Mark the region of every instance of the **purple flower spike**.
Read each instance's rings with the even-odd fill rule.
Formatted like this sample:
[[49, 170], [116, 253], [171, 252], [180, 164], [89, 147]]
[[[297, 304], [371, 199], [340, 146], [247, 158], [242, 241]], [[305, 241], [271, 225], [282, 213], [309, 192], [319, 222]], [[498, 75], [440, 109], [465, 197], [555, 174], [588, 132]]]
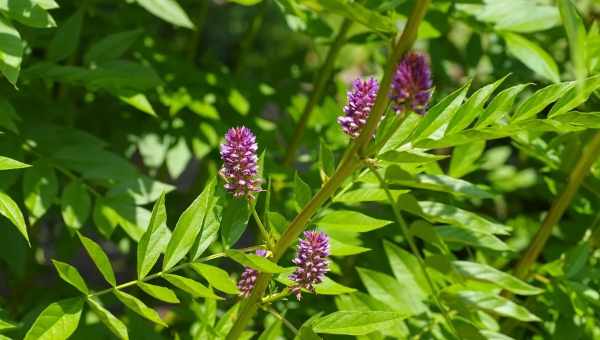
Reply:
[[290, 288], [298, 300], [301, 300], [301, 290], [304, 289], [314, 293], [314, 285], [322, 282], [326, 274], [329, 270], [327, 258], [329, 254], [329, 238], [325, 233], [313, 231], [304, 231], [304, 239], [299, 240], [299, 245], [296, 257], [292, 262], [297, 266], [295, 272], [288, 277], [296, 283]]
[[377, 92], [379, 88], [379, 84], [374, 78], [370, 78], [366, 80], [357, 79], [353, 81], [352, 90], [348, 92], [348, 104], [343, 108], [345, 115], [338, 118], [338, 122], [341, 126], [344, 132], [352, 138], [355, 138], [359, 136], [363, 126], [364, 126], [375, 102]]
[[[238, 280], [237, 286], [240, 292], [240, 296], [247, 298], [251, 293], [255, 285], [259, 272], [254, 269], [246, 267], [241, 275], [239, 282]], [[266, 257], [267, 251], [263, 249], [256, 250], [256, 255]]]
[[424, 54], [408, 52], [400, 62], [396, 69], [392, 83], [392, 87], [390, 96], [396, 113], [403, 113], [407, 111], [412, 111], [420, 114], [424, 114], [427, 108], [431, 95], [432, 81], [430, 67], [427, 58]]
[[255, 136], [250, 129], [242, 126], [229, 129], [225, 136], [225, 143], [221, 144], [220, 154], [223, 161], [223, 165], [219, 172], [225, 182], [225, 189], [232, 193], [234, 197], [239, 198], [244, 196], [254, 200], [254, 193], [261, 191], [260, 186], [261, 180], [256, 177], [258, 172], [257, 157], [257, 151], [258, 147]]

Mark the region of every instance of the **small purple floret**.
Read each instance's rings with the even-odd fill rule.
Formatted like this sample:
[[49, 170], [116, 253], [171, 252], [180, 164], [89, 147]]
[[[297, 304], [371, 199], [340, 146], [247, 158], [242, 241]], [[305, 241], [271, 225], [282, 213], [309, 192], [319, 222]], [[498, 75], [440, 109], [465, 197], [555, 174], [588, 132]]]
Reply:
[[246, 197], [254, 200], [254, 193], [261, 191], [260, 186], [261, 181], [257, 176], [258, 170], [257, 159], [257, 151], [258, 147], [255, 136], [250, 129], [242, 126], [229, 129], [225, 136], [225, 142], [221, 145], [220, 154], [223, 161], [223, 164], [219, 172], [225, 183], [225, 189], [232, 193], [235, 198]]
[[288, 277], [296, 283], [290, 288], [300, 301], [302, 288], [314, 293], [314, 285], [322, 282], [326, 274], [329, 270], [327, 257], [329, 256], [329, 239], [326, 233], [314, 231], [304, 231], [304, 239], [300, 239], [296, 257], [292, 262], [297, 266], [295, 272]]
[[375, 102], [377, 92], [379, 88], [379, 84], [374, 78], [370, 78], [366, 80], [357, 79], [352, 82], [352, 90], [347, 93], [348, 99], [348, 104], [343, 108], [345, 115], [338, 118], [338, 122], [341, 126], [344, 132], [352, 138], [357, 138], [366, 122]]
[[424, 115], [431, 97], [431, 93], [432, 83], [430, 67], [426, 56], [420, 53], [410, 52], [404, 56], [397, 67], [392, 82], [392, 87], [390, 96], [395, 110], [397, 114], [412, 111]]
[[[246, 267], [243, 272], [237, 284], [237, 286], [240, 292], [240, 296], [245, 297], [243, 298], [249, 297], [255, 285], [259, 272], [254, 269]], [[266, 257], [267, 251], [263, 249], [256, 250], [256, 255]]]

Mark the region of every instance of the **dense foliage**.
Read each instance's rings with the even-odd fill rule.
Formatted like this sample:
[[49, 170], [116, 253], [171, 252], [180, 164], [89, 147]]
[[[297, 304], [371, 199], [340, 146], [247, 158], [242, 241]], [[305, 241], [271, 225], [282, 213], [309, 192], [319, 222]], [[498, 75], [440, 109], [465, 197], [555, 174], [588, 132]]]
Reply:
[[0, 339], [345, 339], [600, 339], [600, 159], [600, 1], [594, 0], [80, 0], [0, 0], [0, 275]]

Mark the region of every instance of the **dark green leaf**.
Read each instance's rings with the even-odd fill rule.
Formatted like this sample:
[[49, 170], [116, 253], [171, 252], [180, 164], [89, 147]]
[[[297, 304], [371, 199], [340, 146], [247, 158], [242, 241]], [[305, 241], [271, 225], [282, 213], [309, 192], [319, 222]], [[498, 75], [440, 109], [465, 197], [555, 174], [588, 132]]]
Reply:
[[84, 10], [78, 10], [63, 23], [59, 27], [56, 32], [48, 47], [48, 59], [55, 62], [65, 59], [75, 52], [79, 44], [80, 34], [83, 21]]
[[294, 178], [294, 196], [298, 211], [299, 211], [309, 202], [312, 197], [312, 192], [310, 186], [303, 181], [300, 177], [296, 171]]
[[92, 204], [90, 196], [86, 187], [82, 182], [74, 181], [65, 186], [61, 199], [61, 209], [63, 220], [68, 227], [72, 229], [79, 229], [83, 227], [91, 212], [91, 206]]

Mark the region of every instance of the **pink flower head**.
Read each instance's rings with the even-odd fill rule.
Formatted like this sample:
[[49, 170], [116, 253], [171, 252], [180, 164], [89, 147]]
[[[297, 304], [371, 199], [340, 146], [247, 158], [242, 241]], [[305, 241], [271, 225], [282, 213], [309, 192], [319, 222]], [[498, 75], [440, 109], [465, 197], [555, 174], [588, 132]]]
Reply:
[[292, 261], [297, 267], [293, 274], [289, 275], [289, 279], [295, 282], [291, 289], [299, 301], [301, 298], [301, 290], [304, 289], [314, 293], [314, 285], [322, 282], [326, 274], [329, 270], [327, 257], [329, 256], [329, 239], [326, 233], [314, 231], [304, 231], [304, 239], [300, 239], [296, 257]]
[[366, 122], [375, 102], [377, 92], [379, 88], [379, 84], [374, 78], [370, 78], [366, 80], [357, 79], [353, 81], [352, 90], [348, 92], [348, 103], [344, 108], [345, 115], [338, 118], [338, 122], [341, 126], [344, 132], [352, 138], [357, 138]]
[[402, 113], [408, 111], [412, 111], [420, 114], [424, 114], [427, 108], [431, 95], [432, 81], [430, 67], [427, 58], [424, 54], [410, 52], [403, 57], [398, 65], [392, 81], [392, 87], [390, 96], [396, 113]]
[[225, 183], [225, 189], [232, 193], [236, 198], [247, 197], [254, 200], [254, 193], [259, 192], [261, 180], [257, 176], [258, 170], [257, 159], [258, 161], [257, 152], [258, 147], [255, 136], [250, 129], [243, 127], [238, 127], [230, 128], [225, 135], [225, 142], [221, 144], [220, 153], [223, 163], [219, 172]]

